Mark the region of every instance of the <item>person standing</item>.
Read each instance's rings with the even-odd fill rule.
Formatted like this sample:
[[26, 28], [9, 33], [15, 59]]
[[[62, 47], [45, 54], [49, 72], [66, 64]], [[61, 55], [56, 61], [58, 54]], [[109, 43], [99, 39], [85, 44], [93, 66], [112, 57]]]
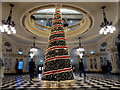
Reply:
[[15, 67], [16, 75], [18, 72], [18, 61], [20, 60], [16, 59]]
[[111, 64], [109, 60], [107, 60], [107, 73], [110, 74], [112, 69], [112, 68]]
[[82, 58], [79, 62], [79, 67], [80, 73], [80, 77], [82, 77], [82, 72], [84, 75], [84, 79], [86, 76], [85, 70]]
[[29, 72], [31, 80], [33, 78], [34, 78], [35, 73], [36, 69], [35, 63], [33, 59], [33, 57], [29, 63]]

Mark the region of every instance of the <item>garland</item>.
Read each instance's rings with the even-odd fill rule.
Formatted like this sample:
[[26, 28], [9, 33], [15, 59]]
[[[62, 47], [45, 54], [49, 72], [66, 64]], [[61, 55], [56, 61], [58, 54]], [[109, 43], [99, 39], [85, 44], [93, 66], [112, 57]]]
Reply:
[[57, 37], [58, 38], [65, 38], [65, 35], [62, 33], [58, 33], [60, 34], [54, 34], [50, 36], [49, 40], [51, 40]]
[[64, 31], [54, 31], [56, 32], [52, 32], [51, 35], [55, 34], [64, 33]]
[[[51, 70], [55, 70], [67, 68], [71, 67], [71, 65], [70, 64], [66, 64], [70, 62], [70, 59], [68, 58], [63, 58], [59, 59], [55, 59], [48, 61], [45, 63], [44, 64], [45, 66], [49, 66], [45, 68], [44, 71], [46, 72]], [[65, 62], [65, 66], [64, 64]]]
[[56, 47], [57, 46], [47, 49], [47, 52], [53, 49], [58, 49], [63, 48], [61, 49], [65, 48], [69, 48], [65, 46], [58, 46]]
[[61, 13], [55, 13], [54, 16], [57, 15], [61, 15]]
[[64, 31], [63, 27], [56, 27], [52, 29], [51, 32], [60, 31]]
[[58, 24], [64, 24], [62, 22], [58, 21], [56, 22], [54, 22], [53, 25]]
[[64, 56], [68, 55], [67, 49], [65, 50], [66, 49], [61, 49], [57, 48], [59, 49], [54, 49], [48, 52], [47, 51], [46, 58], [47, 59], [53, 57], [59, 56], [63, 56], [64, 54]]
[[43, 73], [42, 74], [42, 75], [46, 75], [51, 74], [64, 72], [68, 71], [72, 71], [72, 68], [70, 68], [72, 67], [68, 68], [57, 70], [50, 71]]
[[59, 19], [57, 20], [52, 21], [53, 23], [58, 21], [62, 22], [64, 20]]
[[54, 57], [53, 59], [53, 57], [45, 60], [44, 62], [45, 62], [56, 59], [66, 58], [70, 58], [70, 56], [58, 56]]
[[49, 43], [57, 40], [67, 40], [64, 38], [57, 38], [50, 40]]
[[61, 15], [55, 15], [54, 18], [57, 17], [61, 17]]
[[42, 75], [42, 80], [58, 81], [67, 80], [73, 80], [74, 78], [73, 79], [72, 68], [70, 62], [70, 56], [68, 54], [68, 47], [66, 45], [66, 41], [64, 33], [63, 21], [61, 17], [62, 17], [60, 11], [59, 7], [58, 9], [57, 7], [54, 15], [54, 18], [52, 22], [52, 27], [50, 36], [49, 40], [48, 44], [49, 42], [48, 49], [46, 51], [45, 61], [43, 62], [45, 62], [44, 65], [44, 70], [42, 74], [43, 76]]
[[55, 11], [55, 13], [62, 13], [59, 11]]
[[52, 28], [59, 27], [63, 27], [63, 25], [53, 25]]
[[49, 49], [49, 47], [58, 46], [65, 46], [66, 44], [66, 42], [62, 40], [60, 41], [55, 41], [50, 43], [48, 47]]

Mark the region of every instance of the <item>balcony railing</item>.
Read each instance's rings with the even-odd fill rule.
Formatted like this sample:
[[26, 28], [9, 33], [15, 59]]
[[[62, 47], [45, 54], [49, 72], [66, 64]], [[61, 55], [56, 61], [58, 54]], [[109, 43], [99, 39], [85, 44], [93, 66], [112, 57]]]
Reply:
[[[31, 19], [31, 21], [35, 26], [37, 28], [44, 31], [45, 30], [50, 30], [52, 28], [50, 26], [46, 26], [42, 25]], [[81, 21], [74, 25], [70, 26], [67, 27], [68, 31], [74, 30], [78, 28], [84, 23], [84, 19], [81, 20]]]

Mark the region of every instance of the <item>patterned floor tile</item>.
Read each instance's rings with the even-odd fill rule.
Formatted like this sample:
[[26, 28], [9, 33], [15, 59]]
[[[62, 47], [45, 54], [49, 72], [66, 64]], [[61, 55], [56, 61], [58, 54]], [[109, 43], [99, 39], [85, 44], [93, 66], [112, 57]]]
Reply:
[[[78, 89], [83, 90], [106, 90], [113, 89], [118, 90], [118, 89], [120, 90], [120, 77], [119, 75], [105, 74], [104, 74], [88, 73], [87, 76], [88, 77], [84, 79], [84, 78], [79, 77], [79, 75], [78, 74], [74, 74], [75, 80], [75, 82], [70, 85], [69, 84], [59, 83], [60, 82], [56, 83], [50, 84], [49, 83], [45, 85], [42, 84], [40, 78], [41, 77], [36, 78], [31, 81], [29, 78], [29, 75], [15, 75], [13, 76], [9, 75], [5, 75], [4, 79], [3, 77], [3, 83], [1, 87], [0, 85], [0, 87], [2, 90], [7, 89], [30, 89], [28, 90], [37, 89], [35, 90], [39, 89], [38, 90], [41, 88], [59, 88], [63, 89], [66, 88], [66, 89], [68, 88], [69, 90], [71, 89], [80, 90]], [[40, 74], [39, 76], [41, 76]]]

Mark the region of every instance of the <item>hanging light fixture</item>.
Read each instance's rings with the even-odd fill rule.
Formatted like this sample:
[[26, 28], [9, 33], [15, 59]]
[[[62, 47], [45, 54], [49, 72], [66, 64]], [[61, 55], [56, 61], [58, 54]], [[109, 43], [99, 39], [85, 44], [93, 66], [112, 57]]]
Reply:
[[81, 52], [79, 52], [80, 59], [81, 58], [82, 58], [84, 54]]
[[34, 37], [34, 40], [33, 45], [30, 50], [30, 55], [32, 59], [37, 51], [37, 47], [35, 45], [35, 38], [37, 37]]
[[107, 20], [104, 9], [107, 7], [103, 6], [101, 8], [103, 11], [103, 19], [104, 17], [103, 21], [100, 26], [101, 27], [101, 31], [100, 29], [99, 34], [102, 34], [107, 35], [109, 33], [114, 33], [112, 32], [116, 31], [116, 29], [112, 24], [112, 22]]
[[2, 20], [2, 26], [0, 26], [0, 32], [6, 32], [8, 34], [16, 34], [16, 31], [14, 26], [15, 26], [14, 20], [13, 22], [12, 19], [12, 8], [15, 6], [12, 4], [10, 4], [10, 8], [11, 7], [9, 15], [7, 20]]
[[79, 52], [84, 52], [84, 49], [82, 45], [81, 47], [81, 43], [80, 38], [82, 37], [79, 37], [79, 48], [76, 50]]
[[79, 48], [77, 50], [79, 53], [80, 58], [82, 58], [84, 54], [83, 55], [84, 49], [82, 45], [81, 46], [80, 36], [79, 38]]

